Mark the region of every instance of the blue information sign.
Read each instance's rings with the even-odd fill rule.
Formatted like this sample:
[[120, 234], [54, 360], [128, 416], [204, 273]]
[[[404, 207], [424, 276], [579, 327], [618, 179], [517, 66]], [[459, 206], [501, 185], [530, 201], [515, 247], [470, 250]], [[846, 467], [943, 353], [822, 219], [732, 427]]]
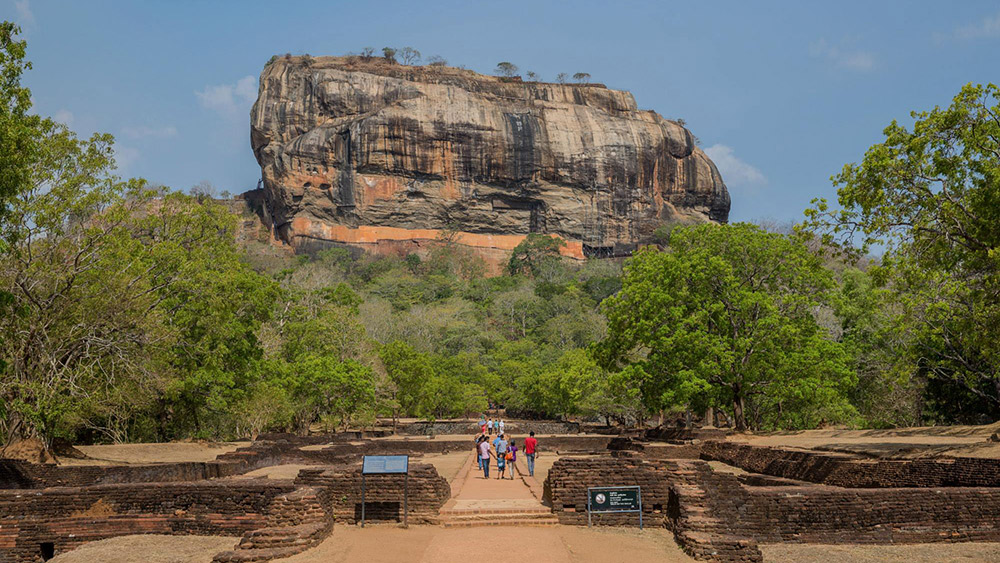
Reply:
[[399, 455], [395, 456], [363, 456], [362, 474], [404, 474], [408, 473], [408, 456], [404, 455]]

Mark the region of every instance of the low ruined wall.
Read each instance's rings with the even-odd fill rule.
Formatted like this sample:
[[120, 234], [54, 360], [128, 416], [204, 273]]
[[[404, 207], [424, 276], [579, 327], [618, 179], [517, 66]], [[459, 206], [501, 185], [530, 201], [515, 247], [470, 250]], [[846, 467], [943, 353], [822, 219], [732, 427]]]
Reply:
[[[553, 512], [563, 524], [587, 525], [587, 487], [641, 486], [644, 524], [658, 526], [663, 525], [664, 511], [668, 501], [670, 484], [654, 463], [631, 457], [624, 458], [596, 457], [592, 458], [561, 458], [554, 463], [544, 484], [544, 496], [551, 504]], [[634, 513], [619, 514], [595, 514], [592, 518], [594, 525], [638, 525], [638, 514]]]
[[272, 501], [296, 488], [288, 481], [204, 482], [194, 483], [144, 483], [55, 488], [43, 490], [16, 490], [0, 491], [0, 561], [19, 563], [41, 561], [41, 543], [53, 543], [56, 555], [88, 542], [129, 534], [222, 535], [240, 535], [245, 532], [270, 525], [275, 517], [284, 522], [293, 518], [287, 509], [271, 514]]
[[747, 504], [733, 524], [742, 535], [751, 536], [761, 542], [846, 543], [915, 543], [1000, 540], [1000, 489], [968, 488], [847, 489], [822, 486], [766, 487], [748, 489]]
[[725, 440], [727, 434], [726, 430], [713, 428], [689, 428], [659, 427], [646, 430], [643, 434], [644, 439], [648, 440], [663, 441], [711, 440]]
[[[673, 530], [678, 543], [693, 557], [716, 561], [753, 562], [762, 560], [756, 543], [777, 542], [827, 543], [831, 544], [864, 543], [878, 544], [977, 541], [1000, 541], [1000, 487], [974, 487], [844, 488], [824, 485], [766, 486], [745, 486], [735, 474], [717, 472], [702, 460], [651, 459], [633, 454], [623, 458], [562, 458], [553, 465], [545, 484], [545, 494], [562, 524], [586, 525], [587, 487], [641, 485], [645, 524], [664, 525]], [[636, 514], [594, 515], [593, 520], [596, 525], [638, 525]]]
[[951, 487], [1000, 487], [1000, 460], [979, 458], [949, 458], [898, 460], [883, 460], [861, 459], [839, 454], [786, 450], [775, 448], [725, 442], [708, 442], [702, 445], [702, 458], [719, 461], [753, 472], [785, 478], [850, 488]]
[[[397, 428], [397, 433], [405, 435], [474, 435], [479, 433], [480, 428], [476, 421], [446, 422], [419, 422], [402, 425]], [[533, 430], [537, 434], [575, 434], [580, 433], [580, 424], [573, 422], [511, 420], [513, 421], [505, 421], [505, 432], [526, 435]]]
[[[322, 498], [327, 512], [333, 515], [337, 522], [354, 523], [360, 521], [361, 514], [362, 478], [360, 465], [344, 466], [301, 470], [295, 482], [298, 486], [309, 486], [323, 489]], [[451, 490], [447, 480], [440, 476], [432, 465], [410, 463], [409, 468], [408, 499], [409, 521], [413, 523], [436, 523], [440, 509], [450, 497]], [[365, 521], [403, 521], [405, 475], [365, 475]]]
[[183, 462], [134, 465], [108, 465], [64, 466], [52, 464], [34, 464], [18, 460], [0, 459], [0, 489], [15, 489], [59, 487], [74, 487], [109, 484], [155, 482], [186, 482], [232, 476], [275, 464], [293, 462], [302, 458], [296, 445], [285, 441], [269, 442], [262, 441], [219, 456], [212, 462]]
[[[474, 449], [473, 434], [468, 440], [434, 439], [377, 440], [360, 443], [334, 443], [321, 449], [298, 450], [294, 455], [299, 462], [321, 464], [338, 464], [360, 462], [363, 455], [405, 455], [418, 456], [424, 454], [449, 453]], [[561, 436], [550, 438], [546, 437], [538, 438], [538, 452], [558, 452], [562, 453], [579, 452], [601, 453], [607, 451], [613, 436]], [[525, 436], [514, 433], [509, 434], [522, 444]]]

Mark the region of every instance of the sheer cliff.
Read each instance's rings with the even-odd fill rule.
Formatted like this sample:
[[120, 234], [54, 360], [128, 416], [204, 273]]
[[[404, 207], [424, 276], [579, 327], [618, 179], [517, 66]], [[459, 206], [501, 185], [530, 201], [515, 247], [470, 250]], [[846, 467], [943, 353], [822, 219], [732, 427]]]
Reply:
[[632, 94], [598, 85], [539, 83], [497, 78], [450, 67], [394, 65], [380, 59], [287, 57], [274, 60], [262, 72], [258, 97], [251, 114], [251, 144], [262, 171], [264, 208], [277, 236], [296, 247], [315, 241], [349, 244], [396, 251], [434, 239], [447, 229], [458, 242], [487, 251], [506, 252], [530, 232], [558, 235], [568, 242], [564, 253], [573, 257], [623, 255], [646, 240], [663, 223], [686, 220], [727, 221], [731, 201], [719, 172], [683, 126], [652, 111], [638, 110]]

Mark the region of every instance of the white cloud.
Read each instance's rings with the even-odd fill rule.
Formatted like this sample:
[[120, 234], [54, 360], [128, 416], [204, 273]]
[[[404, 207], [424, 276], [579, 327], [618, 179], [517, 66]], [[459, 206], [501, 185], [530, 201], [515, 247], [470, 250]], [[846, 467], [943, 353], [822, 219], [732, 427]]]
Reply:
[[139, 126], [127, 126], [122, 129], [122, 134], [128, 137], [137, 139], [142, 138], [167, 138], [177, 136], [177, 130], [173, 125], [161, 127]]
[[961, 40], [970, 40], [994, 38], [1000, 37], [1000, 13], [985, 17], [978, 22], [964, 26], [956, 28], [953, 33], [953, 38]]
[[874, 69], [876, 62], [874, 55], [868, 52], [860, 50], [847, 49], [829, 44], [824, 38], [809, 45], [809, 52], [812, 57], [826, 60], [835, 66], [839, 68], [855, 71], [865, 72]]
[[65, 109], [60, 109], [52, 116], [52, 120], [65, 125], [69, 128], [72, 128], [74, 117], [73, 113]]
[[716, 165], [723, 179], [727, 186], [751, 190], [767, 184], [767, 179], [760, 170], [736, 157], [731, 147], [720, 144], [716, 144], [703, 150]]
[[140, 159], [140, 154], [138, 149], [118, 144], [114, 147], [116, 168], [119, 173], [124, 174], [129, 173], [131, 166]]
[[19, 0], [14, 2], [15, 7], [17, 14], [18, 22], [20, 25], [25, 27], [30, 26], [34, 26], [36, 21], [28, 0]]
[[232, 84], [215, 85], [207, 86], [204, 90], [195, 93], [203, 107], [216, 112], [226, 117], [244, 116], [249, 110], [257, 95], [257, 79], [252, 76], [246, 76]]

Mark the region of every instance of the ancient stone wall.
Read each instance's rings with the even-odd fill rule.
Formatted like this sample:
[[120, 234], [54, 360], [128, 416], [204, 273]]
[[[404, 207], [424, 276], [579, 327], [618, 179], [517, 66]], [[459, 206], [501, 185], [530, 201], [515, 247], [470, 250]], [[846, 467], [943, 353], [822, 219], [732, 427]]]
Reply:
[[924, 488], [850, 489], [822, 486], [795, 487], [748, 487], [745, 508], [735, 513], [738, 517], [733, 524], [736, 530], [761, 542], [846, 543], [919, 543], [969, 541], [1000, 541], [1000, 488]]
[[[403, 435], [453, 435], [458, 434], [473, 435], [479, 432], [480, 428], [476, 422], [418, 422], [400, 426], [396, 432]], [[531, 430], [538, 434], [575, 434], [580, 433], [580, 424], [573, 422], [541, 421], [518, 421], [505, 421], [505, 431], [510, 433], [527, 435]]]
[[[271, 524], [270, 506], [275, 497], [295, 490], [291, 482], [217, 481], [190, 483], [154, 483], [101, 485], [86, 487], [65, 487], [40, 490], [0, 490], [0, 561], [21, 563], [41, 560], [41, 544], [52, 544], [56, 555], [88, 542], [123, 535], [148, 533], [186, 535], [239, 535]], [[280, 517], [286, 521], [289, 517], [285, 510]]]
[[182, 462], [133, 465], [110, 465], [66, 466], [51, 464], [34, 464], [18, 460], [0, 459], [0, 489], [38, 488], [148, 482], [183, 482], [218, 478], [237, 475], [259, 468], [298, 458], [297, 444], [283, 441], [262, 441], [221, 455], [211, 462]]
[[922, 459], [865, 459], [843, 454], [811, 452], [724, 442], [706, 442], [701, 449], [703, 459], [720, 461], [748, 471], [784, 478], [851, 488], [919, 487], [1000, 487], [1000, 460], [967, 457]]
[[[761, 561], [757, 542], [860, 543], [911, 543], [1000, 540], [1000, 487], [847, 488], [812, 484], [785, 486], [747, 486], [748, 477], [714, 471], [704, 460], [643, 459], [645, 452], [616, 458], [564, 458], [554, 464], [545, 483], [545, 495], [562, 524], [586, 525], [586, 492], [588, 487], [641, 485], [645, 523], [671, 528], [680, 546], [697, 558], [719, 561]], [[594, 525], [638, 525], [636, 515], [593, 515]]]
[[[360, 464], [347, 466], [310, 469], [303, 469], [295, 481], [297, 485], [317, 487], [323, 490], [322, 498], [327, 510], [338, 522], [355, 523], [361, 519], [362, 480]], [[410, 523], [436, 523], [440, 509], [450, 497], [451, 491], [448, 481], [439, 475], [434, 467], [428, 464], [410, 463], [409, 469], [407, 504]], [[365, 521], [403, 521], [405, 475], [365, 475]]]

